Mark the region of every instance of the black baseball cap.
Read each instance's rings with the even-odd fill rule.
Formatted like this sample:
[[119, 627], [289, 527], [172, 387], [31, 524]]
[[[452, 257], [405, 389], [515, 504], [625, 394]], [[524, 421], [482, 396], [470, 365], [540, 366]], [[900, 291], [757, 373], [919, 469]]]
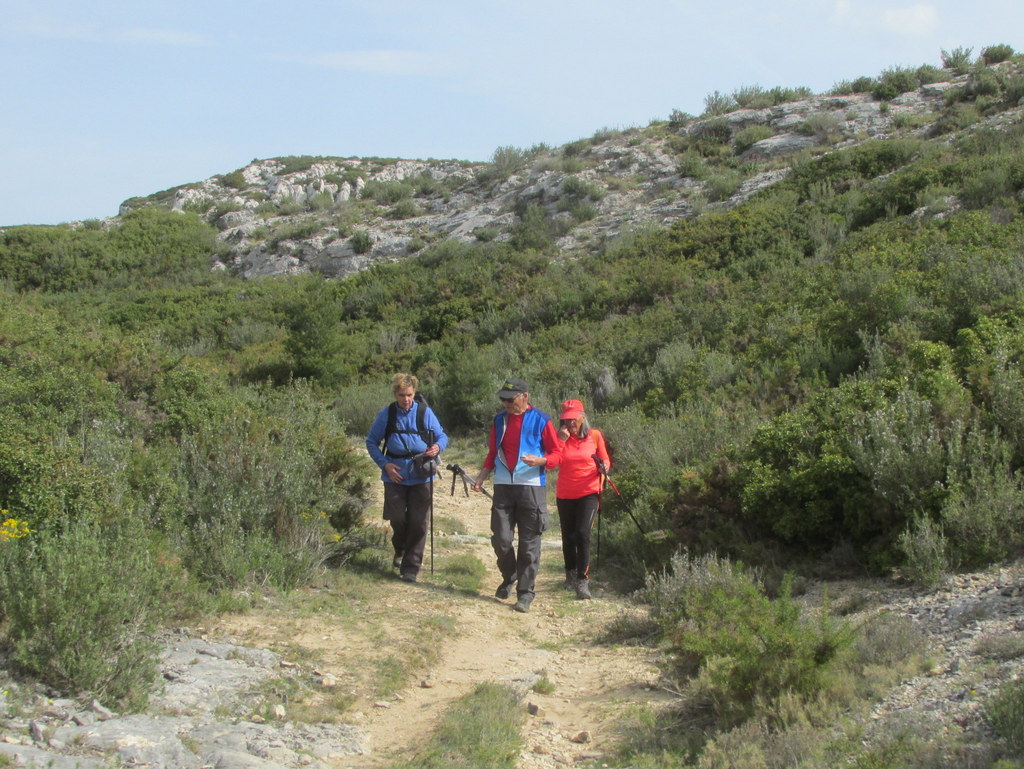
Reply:
[[497, 394], [499, 398], [506, 399], [513, 398], [520, 394], [529, 391], [526, 382], [521, 379], [515, 378], [510, 378], [505, 380], [501, 388]]

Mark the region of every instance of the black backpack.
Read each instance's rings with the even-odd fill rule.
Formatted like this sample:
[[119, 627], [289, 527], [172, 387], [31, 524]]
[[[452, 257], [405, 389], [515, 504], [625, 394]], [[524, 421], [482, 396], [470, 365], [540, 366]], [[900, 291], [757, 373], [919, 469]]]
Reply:
[[417, 392], [414, 396], [414, 401], [418, 404], [416, 420], [416, 430], [397, 430], [397, 403], [393, 402], [389, 405], [388, 415], [383, 439], [384, 455], [393, 458], [408, 458], [413, 456], [418, 452], [412, 452], [400, 455], [390, 454], [387, 449], [387, 443], [389, 436], [395, 433], [404, 434], [413, 434], [418, 435], [430, 445], [433, 441], [433, 431], [425, 429], [425, 417], [428, 405], [421, 393]]

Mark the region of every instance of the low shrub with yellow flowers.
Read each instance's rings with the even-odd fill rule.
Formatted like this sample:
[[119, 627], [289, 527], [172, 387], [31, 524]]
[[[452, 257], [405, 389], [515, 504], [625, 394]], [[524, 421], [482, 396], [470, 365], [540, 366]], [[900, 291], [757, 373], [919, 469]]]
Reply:
[[0, 511], [0, 542], [4, 542], [24, 537], [31, 533], [28, 522], [11, 516], [6, 508]]

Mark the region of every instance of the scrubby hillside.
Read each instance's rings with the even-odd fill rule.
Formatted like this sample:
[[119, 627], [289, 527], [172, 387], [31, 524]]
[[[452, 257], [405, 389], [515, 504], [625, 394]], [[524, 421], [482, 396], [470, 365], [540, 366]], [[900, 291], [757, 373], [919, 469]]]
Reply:
[[621, 232], [652, 226], [660, 227], [740, 204], [757, 191], [784, 178], [794, 165], [837, 149], [885, 138], [931, 137], [943, 142], [968, 125], [1003, 121], [1021, 96], [1019, 63], [1007, 60], [971, 68], [947, 54], [947, 68], [894, 69], [875, 77], [837, 85], [831, 94], [818, 96], [801, 89], [743, 88], [731, 96], [709, 95], [707, 113], [698, 119], [675, 112], [670, 120], [627, 130], [604, 130], [562, 147], [498, 148], [490, 163], [426, 160], [294, 157], [255, 161], [240, 170], [122, 204], [122, 214], [148, 204], [196, 212], [217, 227], [224, 248], [216, 263], [248, 276], [315, 272], [330, 277], [346, 276], [379, 262], [405, 258], [441, 241], [507, 242], [573, 254], [595, 252]]
[[[969, 52], [944, 53], [943, 67], [900, 68], [814, 96], [801, 90], [748, 88], [707, 97], [707, 113], [596, 135], [560, 148], [500, 148], [489, 163], [307, 158], [269, 159], [195, 185], [127, 202], [119, 217], [62, 227], [13, 227], [0, 233], [0, 509], [0, 602], [8, 665], [61, 691], [85, 691], [125, 707], [141, 707], [153, 680], [152, 630], [197, 613], [249, 605], [260, 592], [299, 590], [328, 569], [358, 566], [378, 580], [380, 539], [364, 518], [375, 473], [357, 450], [396, 370], [416, 373], [467, 467], [480, 460], [499, 382], [510, 374], [528, 380], [533, 404], [552, 413], [564, 397], [581, 398], [610, 443], [617, 492], [604, 501], [601, 557], [609, 591], [644, 588], [652, 623], [619, 630], [634, 640], [661, 642], [666, 673], [688, 709], [676, 732], [653, 729], [636, 765], [656, 766], [658, 751], [708, 767], [738, 765], [721, 752], [749, 745], [778, 756], [807, 733], [819, 745], [842, 704], [882, 699], [886, 676], [921, 668], [903, 628], [844, 622], [864, 607], [813, 602], [808, 624], [799, 593], [840, 577], [927, 589], [969, 570], [998, 569], [1024, 552], [1024, 313], [1024, 62], [1007, 46], [994, 46], [972, 61]], [[840, 754], [859, 766], [929, 765], [918, 733], [904, 730], [868, 750], [852, 731]], [[1016, 755], [1010, 739], [983, 755], [956, 743], [943, 755], [987, 766]], [[1019, 732], [1020, 693], [1007, 686], [1004, 715]], [[988, 581], [1015, 596], [1016, 571]], [[999, 655], [1021, 656], [1009, 641]]]

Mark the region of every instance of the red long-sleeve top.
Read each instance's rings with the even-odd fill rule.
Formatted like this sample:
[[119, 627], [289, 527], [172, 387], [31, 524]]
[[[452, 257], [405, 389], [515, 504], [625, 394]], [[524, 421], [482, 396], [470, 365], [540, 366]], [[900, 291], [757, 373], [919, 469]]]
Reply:
[[600, 493], [602, 486], [602, 480], [598, 472], [597, 464], [592, 456], [596, 454], [602, 459], [606, 468], [610, 470], [611, 462], [603, 435], [598, 429], [591, 429], [586, 437], [581, 439], [571, 434], [566, 441], [561, 443], [561, 457], [556, 488], [556, 497], [564, 499], [577, 499], [591, 494]]

